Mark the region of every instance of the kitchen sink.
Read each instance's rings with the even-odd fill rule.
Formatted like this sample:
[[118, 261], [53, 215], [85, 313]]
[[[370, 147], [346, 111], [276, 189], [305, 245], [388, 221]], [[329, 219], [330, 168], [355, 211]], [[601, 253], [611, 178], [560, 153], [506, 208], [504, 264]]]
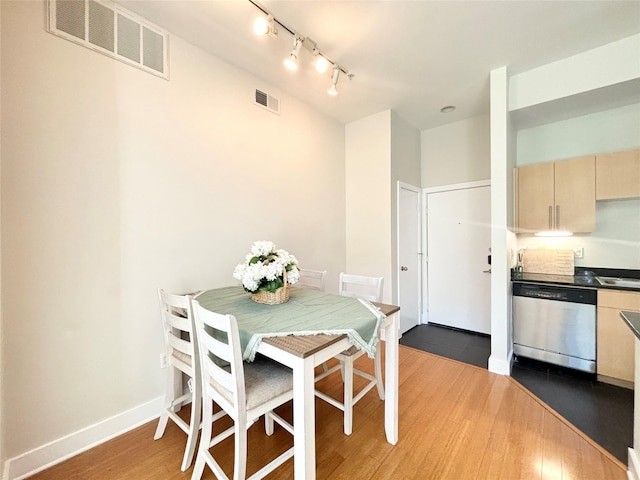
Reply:
[[613, 277], [602, 277], [596, 276], [596, 279], [599, 284], [604, 285], [621, 287], [634, 288], [640, 288], [640, 279], [623, 278]]

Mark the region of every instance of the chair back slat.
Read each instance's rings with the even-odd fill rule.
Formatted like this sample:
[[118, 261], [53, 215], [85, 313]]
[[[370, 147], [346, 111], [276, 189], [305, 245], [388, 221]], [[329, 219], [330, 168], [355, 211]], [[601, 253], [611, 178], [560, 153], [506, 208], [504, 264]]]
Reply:
[[183, 315], [176, 313], [165, 311], [163, 313], [165, 324], [169, 327], [178, 329], [187, 332], [191, 331], [190, 319], [187, 316], [186, 310]]
[[167, 340], [172, 349], [176, 350], [182, 353], [189, 355], [193, 355], [193, 346], [190, 341], [184, 339], [173, 335], [169, 335]]
[[[236, 318], [231, 315], [224, 315], [212, 312], [203, 307], [194, 299], [193, 308], [197, 336], [201, 353], [202, 377], [203, 385], [217, 393], [213, 397], [220, 401], [221, 396], [230, 402], [234, 411], [239, 411], [239, 406], [246, 407], [246, 396], [244, 386], [244, 376], [239, 335]], [[229, 363], [228, 367], [220, 366], [211, 356]], [[226, 343], [217, 338], [218, 332], [226, 335]], [[226, 395], [218, 390], [221, 385], [228, 391]]]
[[229, 370], [231, 367], [222, 367], [208, 357], [203, 365], [203, 369], [207, 370], [207, 375], [210, 381], [207, 385], [208, 388], [213, 388], [213, 390], [224, 397], [224, 394], [219, 389], [220, 386], [227, 390], [229, 398], [232, 396], [236, 387], [235, 379]]
[[230, 351], [228, 344], [218, 339], [213, 336], [207, 335], [202, 341], [206, 343], [207, 349], [210, 353], [219, 359], [226, 363], [231, 363], [233, 359], [233, 352]]
[[383, 277], [374, 277], [342, 273], [340, 275], [339, 294], [343, 296], [354, 297], [370, 301], [381, 302], [382, 300], [383, 282]]
[[297, 283], [301, 287], [313, 290], [321, 291], [325, 291], [325, 282], [326, 270], [322, 271], [305, 269], [299, 269], [299, 279]]

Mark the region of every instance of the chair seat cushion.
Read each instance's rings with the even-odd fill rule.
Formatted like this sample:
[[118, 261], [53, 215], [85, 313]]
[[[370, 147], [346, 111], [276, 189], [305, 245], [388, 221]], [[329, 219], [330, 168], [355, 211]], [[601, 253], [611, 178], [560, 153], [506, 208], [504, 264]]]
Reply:
[[293, 377], [291, 369], [277, 362], [261, 356], [256, 356], [254, 362], [244, 362], [245, 383], [247, 402], [247, 408], [252, 408], [280, 395], [293, 390]]
[[350, 348], [340, 353], [341, 355], [348, 356], [353, 356], [363, 352], [361, 350], [355, 346], [351, 346]]
[[[258, 354], [253, 362], [243, 362], [247, 409], [252, 409], [282, 394], [293, 390], [293, 378], [291, 369], [279, 363], [259, 355]], [[212, 387], [230, 402], [233, 403], [232, 392], [212, 381]]]

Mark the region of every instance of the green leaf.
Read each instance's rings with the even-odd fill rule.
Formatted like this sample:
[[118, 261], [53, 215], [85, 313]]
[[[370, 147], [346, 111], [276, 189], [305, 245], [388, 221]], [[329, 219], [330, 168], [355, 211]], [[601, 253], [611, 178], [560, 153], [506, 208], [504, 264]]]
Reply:
[[268, 292], [274, 293], [277, 289], [282, 287], [284, 284], [282, 280], [282, 278], [277, 278], [271, 281], [263, 280], [258, 289], [261, 290], [270, 291]]

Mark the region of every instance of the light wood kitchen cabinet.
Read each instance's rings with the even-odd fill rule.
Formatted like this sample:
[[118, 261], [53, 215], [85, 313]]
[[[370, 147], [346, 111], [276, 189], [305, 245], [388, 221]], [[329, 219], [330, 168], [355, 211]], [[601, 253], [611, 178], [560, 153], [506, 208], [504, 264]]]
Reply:
[[589, 156], [572, 159], [524, 166], [517, 169], [517, 223], [519, 232], [534, 232], [554, 230], [564, 230], [576, 233], [589, 233], [595, 229], [595, 156]]
[[621, 310], [634, 311], [640, 312], [640, 293], [599, 289], [598, 294], [597, 317], [597, 374], [614, 379], [622, 380], [630, 382], [634, 382], [634, 345], [635, 336], [619, 315]]
[[634, 149], [625, 151], [596, 155], [596, 200], [620, 199], [625, 198], [640, 197], [640, 149]]

